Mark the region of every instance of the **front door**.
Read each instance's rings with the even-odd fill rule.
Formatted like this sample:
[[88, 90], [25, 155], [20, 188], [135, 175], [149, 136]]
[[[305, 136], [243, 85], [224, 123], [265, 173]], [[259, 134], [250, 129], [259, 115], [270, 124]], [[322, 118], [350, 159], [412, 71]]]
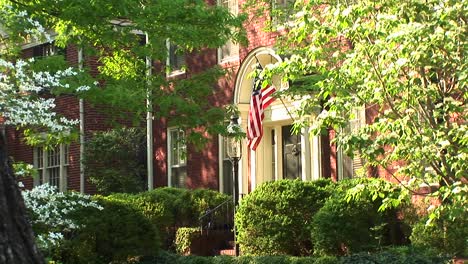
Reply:
[[301, 134], [292, 134], [291, 129], [292, 131], [292, 125], [282, 126], [282, 137], [283, 159], [283, 179], [296, 179], [301, 178], [302, 170], [301, 143]]

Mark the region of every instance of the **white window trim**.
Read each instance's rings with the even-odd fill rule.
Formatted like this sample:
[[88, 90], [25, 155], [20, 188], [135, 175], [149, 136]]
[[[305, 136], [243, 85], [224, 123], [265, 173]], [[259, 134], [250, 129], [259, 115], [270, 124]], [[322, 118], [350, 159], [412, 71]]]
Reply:
[[59, 151], [59, 165], [54, 165], [53, 167], [48, 165], [48, 150], [43, 147], [42, 146], [40, 150], [42, 153], [42, 167], [40, 168], [38, 162], [37, 163], [39, 149], [36, 146], [33, 150], [33, 160], [34, 168], [39, 168], [37, 169], [42, 169], [42, 173], [34, 179], [34, 186], [39, 185], [41, 178], [43, 183], [50, 183], [50, 176], [48, 173], [48, 169], [59, 167], [59, 184], [58, 189], [63, 192], [67, 190], [67, 168], [69, 165], [69, 161], [66, 154], [67, 150], [65, 144], [60, 144], [58, 149]]
[[183, 166], [179, 165], [172, 166], [172, 144], [173, 138], [172, 140], [171, 132], [175, 131], [180, 129], [177, 127], [172, 127], [167, 129], [167, 177], [168, 187], [173, 187], [172, 178], [172, 168], [176, 168], [180, 167], [187, 166], [187, 159], [185, 159], [185, 162]]
[[[230, 40], [229, 41], [236, 49], [237, 47], [237, 54], [224, 57], [222, 57], [222, 49], [227, 43], [221, 47], [218, 48], [217, 51], [218, 64], [226, 64], [234, 62], [238, 60], [239, 58], [239, 51], [240, 47], [238, 43], [235, 43]], [[238, 0], [230, 0], [232, 1], [236, 1], [235, 10], [229, 10], [233, 15], [237, 15], [239, 11], [239, 4]], [[221, 6], [221, 1], [223, 0], [217, 0], [217, 5], [220, 6]]]
[[[186, 72], [185, 67], [182, 67], [182, 69], [172, 70], [166, 72], [166, 77], [173, 77], [187, 73]], [[170, 58], [171, 54], [170, 53], [171, 42], [167, 38], [166, 43], [167, 53], [168, 55], [166, 59], [166, 65], [169, 69], [171, 67]]]
[[218, 137], [218, 174], [219, 184], [218, 189], [220, 193], [224, 193], [225, 192], [224, 187], [224, 179], [223, 175], [224, 169], [224, 159], [223, 155], [224, 149], [224, 136], [223, 138], [220, 134]]
[[218, 64], [228, 64], [236, 61], [239, 60], [239, 51], [240, 47], [239, 44], [235, 44], [232, 42], [238, 50], [236, 55], [234, 55], [228, 56], [223, 58], [222, 55], [222, 48], [225, 46], [217, 48], [217, 52]]

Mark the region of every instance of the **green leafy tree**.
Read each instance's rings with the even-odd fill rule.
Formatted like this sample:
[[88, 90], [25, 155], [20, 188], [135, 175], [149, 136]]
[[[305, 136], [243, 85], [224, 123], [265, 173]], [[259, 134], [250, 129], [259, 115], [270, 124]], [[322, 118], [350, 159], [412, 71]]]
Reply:
[[[61, 47], [73, 45], [83, 50], [86, 59], [93, 57], [99, 61], [97, 78], [105, 89], [93, 89], [83, 92], [81, 96], [91, 103], [110, 105], [109, 112], [113, 118], [135, 118], [135, 123], [139, 122], [143, 112], [150, 111], [156, 118], [167, 117], [170, 125], [176, 125], [187, 131], [187, 140], [197, 144], [206, 141], [201, 135], [206, 132], [213, 134], [222, 130], [223, 109], [211, 106], [208, 99], [214, 92], [213, 86], [218, 78], [224, 74], [223, 70], [210, 63], [203, 71], [191, 69], [190, 65], [202, 63], [207, 58], [199, 54], [224, 45], [229, 38], [237, 42], [246, 40], [242, 28], [243, 17], [234, 16], [226, 9], [216, 5], [210, 5], [202, 0], [125, 1], [117, 0], [82, 1], [66, 0], [59, 3], [49, 0], [30, 1], [24, 0], [14, 1], [2, 0], [3, 5], [17, 11], [24, 12], [40, 23], [45, 29], [49, 29], [55, 33], [54, 44]], [[193, 62], [187, 57], [187, 65], [183, 69], [182, 78], [166, 78], [173, 68], [165, 64], [169, 57], [168, 43], [176, 48], [175, 53], [181, 55], [191, 55]], [[16, 21], [9, 19], [4, 23], [9, 25], [13, 36], [20, 27]], [[147, 68], [146, 57], [152, 61], [152, 68]], [[148, 107], [144, 102], [148, 97], [152, 105]], [[9, 49], [10, 53], [19, 51], [17, 49]], [[151, 70], [151, 76], [146, 75]]]
[[95, 133], [93, 138], [88, 141], [86, 145], [86, 150], [84, 158], [84, 163], [90, 180], [96, 187], [99, 193], [106, 195], [116, 192], [122, 192], [131, 193], [140, 192], [145, 190], [145, 134], [141, 129], [133, 128], [120, 128], [102, 132]]
[[[222, 109], [211, 109], [206, 100], [213, 92], [213, 81], [223, 73], [218, 69], [212, 69], [203, 74], [186, 69], [185, 78], [166, 79], [166, 72], [171, 70], [160, 63], [151, 76], [146, 77], [145, 57], [149, 57], [158, 62], [165, 62], [168, 57], [166, 39], [178, 46], [181, 53], [192, 53], [221, 46], [230, 38], [239, 41], [245, 39], [241, 32], [242, 18], [234, 16], [223, 8], [211, 6], [200, 0], [126, 1], [115, 0], [81, 1], [68, 0], [64, 1], [42, 0], [35, 1], [19, 0], [0, 0], [0, 111], [0, 117], [5, 124], [24, 128], [30, 144], [39, 143], [55, 144], [64, 140], [73, 138], [76, 121], [62, 118], [53, 112], [53, 101], [37, 95], [41, 92], [54, 94], [77, 94], [90, 102], [110, 104], [114, 110], [120, 107], [122, 113], [134, 112], [137, 118], [144, 111], [153, 111], [157, 117], [170, 117], [170, 124], [177, 122], [181, 128], [199, 128], [188, 131], [188, 140], [197, 143], [203, 143], [202, 132], [214, 132], [223, 126], [216, 124], [224, 118]], [[0, 138], [0, 221], [1, 227], [0, 232], [0, 263], [44, 263], [34, 242], [32, 231], [25, 216], [25, 207], [7, 158], [6, 143], [2, 134]], [[56, 45], [61, 47], [74, 46], [83, 50], [86, 58], [94, 57], [99, 58], [100, 69], [97, 77], [107, 89], [93, 89], [98, 83], [90, 84], [91, 78], [86, 74], [80, 74], [70, 69], [43, 61], [35, 68], [19, 59], [22, 45], [31, 42], [52, 42], [52, 34]], [[143, 101], [148, 96], [153, 108], [147, 108]], [[38, 132], [49, 132], [46, 138], [37, 137]], [[143, 41], [139, 33], [147, 33], [148, 41]]]
[[[425, 194], [436, 199], [442, 203], [429, 213], [429, 225], [432, 220], [442, 218], [449, 222], [466, 221], [467, 209], [468, 142], [467, 129], [467, 51], [468, 29], [467, 25], [468, 1], [461, 0], [398, 1], [394, 0], [362, 1], [299, 1], [286, 12], [279, 12], [272, 31], [283, 26], [284, 32], [277, 45], [280, 53], [285, 55], [285, 61], [277, 64], [265, 75], [280, 74], [293, 85], [281, 96], [301, 97], [297, 112], [297, 125], [311, 125], [313, 133], [318, 134], [331, 126], [338, 133], [335, 141], [350, 157], [356, 150], [367, 162], [367, 166], [387, 168], [395, 180], [400, 181], [413, 193], [420, 193], [420, 186], [438, 184], [440, 187]], [[348, 120], [354, 119], [353, 110], [363, 106], [368, 110], [367, 125], [348, 133], [341, 133], [348, 124]], [[383, 207], [398, 204], [398, 199], [387, 199]]]

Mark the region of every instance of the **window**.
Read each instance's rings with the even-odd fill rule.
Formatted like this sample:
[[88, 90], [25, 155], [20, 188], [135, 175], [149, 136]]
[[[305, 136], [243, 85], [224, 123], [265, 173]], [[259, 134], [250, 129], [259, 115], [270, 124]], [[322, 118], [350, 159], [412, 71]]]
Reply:
[[168, 159], [169, 167], [168, 176], [169, 186], [182, 188], [185, 187], [185, 181], [187, 177], [186, 164], [186, 155], [185, 132], [177, 128], [169, 129], [168, 134], [169, 135], [168, 139], [169, 161]]
[[66, 56], [66, 48], [62, 48], [58, 47], [53, 43], [45, 43], [43, 44], [37, 45], [33, 47], [33, 57], [38, 58], [38, 57], [42, 57], [58, 55]]
[[167, 60], [168, 74], [171, 75], [182, 73], [184, 72], [184, 68], [186, 64], [185, 57], [185, 55], [177, 45], [171, 44], [168, 40], [167, 42], [168, 56]]
[[[222, 62], [227, 61], [234, 58], [237, 58], [239, 54], [239, 45], [231, 40], [228, 40], [225, 45], [218, 49], [218, 54], [219, 62]], [[232, 14], [237, 15], [238, 13], [238, 1], [236, 0], [218, 0], [218, 5], [223, 7], [229, 10]]]
[[[339, 180], [348, 178], [352, 178], [364, 173], [363, 173], [365, 162], [360, 155], [358, 151], [353, 152], [353, 158], [349, 157], [343, 152], [341, 148], [338, 148], [338, 178]], [[363, 126], [365, 125], [365, 107], [361, 107], [354, 109], [353, 114], [354, 118], [350, 120], [347, 127], [343, 131], [344, 133], [348, 133], [359, 130]]]
[[220, 137], [220, 142], [219, 140], [220, 146], [220, 165], [220, 174], [221, 176], [219, 180], [220, 188], [220, 192], [231, 195], [233, 194], [233, 178], [232, 171], [233, 167], [228, 155], [227, 154], [227, 150], [229, 142], [229, 141], [227, 137]]
[[36, 147], [34, 149], [34, 166], [38, 171], [39, 177], [35, 181], [35, 185], [39, 185], [44, 183], [48, 183], [50, 185], [55, 186], [61, 191], [66, 191], [67, 187], [67, 168], [69, 164], [69, 149], [68, 145], [61, 144], [52, 148]]
[[293, 11], [295, 0], [272, 0], [271, 5], [271, 25], [274, 27], [278, 27], [283, 22], [289, 21], [289, 17], [293, 14], [294, 10]]

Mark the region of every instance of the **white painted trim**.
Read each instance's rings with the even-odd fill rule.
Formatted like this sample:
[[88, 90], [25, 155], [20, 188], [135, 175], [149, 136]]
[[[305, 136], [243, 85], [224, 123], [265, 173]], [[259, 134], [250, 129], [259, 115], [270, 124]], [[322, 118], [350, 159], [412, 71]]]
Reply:
[[302, 181], [307, 181], [311, 179], [311, 169], [313, 157], [311, 150], [311, 143], [308, 136], [306, 134], [306, 130], [302, 129], [300, 136], [301, 140], [301, 169], [302, 169], [301, 173], [301, 177]]
[[[175, 77], [179, 75], [182, 75], [186, 73], [185, 69], [180, 70], [180, 69], [176, 70], [171, 70], [169, 73], [166, 69], [166, 77], [171, 78], [171, 77]], [[169, 39], [166, 39], [167, 56], [166, 61], [166, 67], [171, 67], [170, 62], [170, 58], [171, 54], [170, 53], [170, 49], [171, 43]], [[184, 59], [185, 61], [185, 58]]]
[[59, 149], [59, 157], [60, 161], [59, 168], [59, 189], [61, 192], [65, 192], [67, 189], [67, 178], [66, 165], [65, 167], [66, 160], [65, 151], [66, 149], [64, 144], [60, 144]]
[[167, 128], [167, 153], [167, 181], [168, 187], [172, 187], [172, 165], [172, 153], [171, 146], [172, 141], [171, 130], [174, 130], [173, 126], [172, 128]]
[[223, 143], [224, 138], [220, 135], [218, 137], [218, 182], [219, 186], [218, 187], [220, 193], [225, 193], [224, 186], [224, 176], [223, 178], [224, 172], [224, 165], [223, 167], [224, 161], [223, 155], [224, 147], [224, 141]]
[[[250, 176], [251, 174], [250, 181], [250, 190], [252, 191], [255, 189], [256, 185], [256, 171], [257, 173], [256, 164], [256, 160], [257, 156], [255, 151], [249, 149], [250, 153]], [[258, 146], [257, 151], [260, 149], [260, 146]]]

